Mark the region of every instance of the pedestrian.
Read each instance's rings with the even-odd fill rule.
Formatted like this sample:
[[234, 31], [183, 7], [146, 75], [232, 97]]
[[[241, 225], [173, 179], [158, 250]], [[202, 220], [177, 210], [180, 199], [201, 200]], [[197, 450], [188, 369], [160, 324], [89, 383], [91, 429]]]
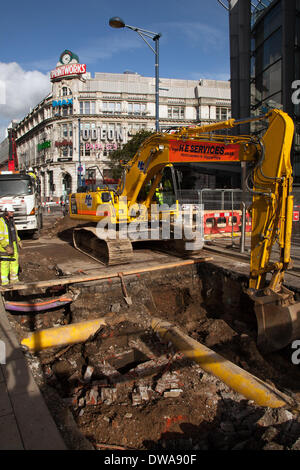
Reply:
[[64, 217], [67, 213], [66, 202], [67, 197], [64, 195], [63, 194], [60, 198], [60, 204], [62, 208], [63, 215]]
[[19, 281], [18, 277], [19, 265], [19, 248], [22, 248], [22, 244], [18, 235], [14, 219], [14, 207], [10, 204], [6, 204], [3, 215], [0, 218], [0, 250], [1, 272], [1, 277], [2, 285], [6, 285], [10, 283], [15, 283]]
[[157, 187], [156, 188], [155, 193], [156, 199], [156, 203], [157, 201], [160, 206], [163, 205], [164, 200], [163, 199], [163, 191], [162, 193], [163, 189], [162, 184], [161, 184]]

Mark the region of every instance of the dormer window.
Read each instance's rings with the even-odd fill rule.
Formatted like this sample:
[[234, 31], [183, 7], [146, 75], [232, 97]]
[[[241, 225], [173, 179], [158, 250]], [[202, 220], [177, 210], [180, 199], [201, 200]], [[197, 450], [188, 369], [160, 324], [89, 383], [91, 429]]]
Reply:
[[63, 88], [62, 86], [62, 96], [65, 96], [72, 95], [72, 91], [68, 87], [64, 86]]

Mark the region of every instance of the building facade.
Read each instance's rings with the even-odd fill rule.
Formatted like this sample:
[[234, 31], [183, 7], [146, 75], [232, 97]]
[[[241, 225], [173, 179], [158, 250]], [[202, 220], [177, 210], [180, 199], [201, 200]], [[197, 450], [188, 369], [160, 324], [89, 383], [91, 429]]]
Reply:
[[8, 137], [4, 137], [6, 138], [0, 143], [0, 172], [2, 169], [4, 170], [8, 168], [8, 164], [9, 148], [9, 141]]
[[[121, 147], [140, 129], [155, 130], [155, 79], [134, 73], [113, 74], [109, 73], [96, 73], [93, 78], [87, 73], [85, 64], [80, 64], [77, 56], [70, 51], [65, 51], [61, 55], [56, 67], [50, 74], [52, 87], [51, 93], [32, 109], [17, 125], [17, 146], [20, 169], [33, 168], [41, 178], [42, 194], [43, 200], [56, 200], [61, 196], [77, 190], [78, 180], [99, 178], [100, 173], [105, 179], [111, 176], [108, 156], [110, 152]], [[204, 80], [187, 80], [160, 78], [159, 118], [161, 131], [171, 127], [179, 127], [212, 122], [229, 118], [231, 114], [230, 97], [230, 83], [226, 81]]]
[[[295, 186], [300, 184], [300, 54], [300, 0], [229, 0], [230, 47], [231, 59], [232, 115], [239, 118], [262, 115], [270, 108], [281, 108], [291, 116], [295, 124], [295, 137], [292, 152], [292, 160]], [[262, 121], [253, 123], [245, 127], [242, 132], [260, 133], [265, 127], [265, 123]]]
[[7, 170], [9, 165], [8, 160], [10, 159], [8, 158], [13, 158], [12, 139], [13, 133], [18, 124], [18, 120], [12, 120], [8, 127], [7, 128], [7, 134], [8, 134], [2, 142], [0, 142], [0, 171], [3, 170]]

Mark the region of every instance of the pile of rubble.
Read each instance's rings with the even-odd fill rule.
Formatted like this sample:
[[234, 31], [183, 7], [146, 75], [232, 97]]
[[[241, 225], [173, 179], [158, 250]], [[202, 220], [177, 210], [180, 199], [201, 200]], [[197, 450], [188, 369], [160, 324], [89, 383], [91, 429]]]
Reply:
[[[80, 431], [92, 444], [95, 449], [121, 447], [125, 449], [179, 450], [230, 449], [234, 450], [249, 449], [289, 449], [300, 449], [300, 424], [297, 414], [289, 410], [262, 408], [233, 391], [216, 378], [204, 372], [198, 365], [187, 360], [181, 353], [174, 350], [171, 344], [162, 344], [152, 331], [139, 328], [135, 325], [136, 331], [140, 331], [139, 337], [125, 337], [124, 333], [128, 327], [128, 321], [111, 329], [107, 327], [86, 343], [69, 346], [51, 358], [42, 352], [40, 359], [43, 365], [43, 375], [48, 387], [53, 387], [58, 393], [62, 402], [72, 413]], [[120, 333], [120, 337], [114, 336], [116, 330]]]
[[[131, 370], [126, 374], [122, 374], [108, 363], [104, 361], [98, 364], [98, 370], [100, 370], [105, 378], [100, 380], [92, 381], [93, 367], [88, 366], [83, 377], [83, 383], [75, 388], [72, 400], [72, 405], [81, 409], [80, 416], [83, 414], [84, 407], [90, 405], [95, 405], [103, 403], [108, 405], [115, 404], [136, 406], [152, 400], [156, 400], [159, 396], [176, 398], [184, 391], [180, 387], [180, 378], [177, 371], [171, 372], [164, 372], [153, 386], [152, 381], [153, 373], [158, 374], [160, 370], [167, 368], [171, 363], [170, 358], [164, 356], [157, 360], [151, 360], [139, 365]], [[173, 361], [180, 358], [180, 354], [175, 354], [172, 359]], [[126, 355], [132, 354], [134, 350], [126, 351]], [[125, 355], [119, 355], [122, 360]]]

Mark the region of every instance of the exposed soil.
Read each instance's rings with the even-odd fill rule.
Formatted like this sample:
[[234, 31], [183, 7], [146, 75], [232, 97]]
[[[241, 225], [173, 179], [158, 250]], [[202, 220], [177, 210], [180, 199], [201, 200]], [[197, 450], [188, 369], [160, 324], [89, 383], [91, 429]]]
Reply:
[[[46, 350], [27, 357], [51, 411], [70, 449], [86, 448], [103, 449], [193, 450], [216, 449], [300, 449], [300, 422], [296, 413], [286, 409], [276, 410], [260, 407], [231, 390], [219, 380], [203, 371], [199, 366], [186, 358], [170, 344], [163, 343], [150, 326], [154, 315], [180, 327], [189, 336], [211, 348], [247, 371], [283, 390], [298, 401], [300, 397], [300, 370], [290, 360], [291, 350], [287, 349], [279, 353], [263, 356], [256, 347], [256, 327], [252, 303], [243, 292], [243, 280], [225, 275], [212, 264], [207, 263], [197, 268], [186, 267], [125, 279], [128, 294], [132, 299], [132, 306], [126, 305], [119, 281], [100, 283], [96, 285], [72, 288], [73, 302], [69, 307], [35, 315], [8, 315], [21, 339], [31, 331], [105, 316], [108, 324], [84, 343]], [[21, 274], [24, 280], [49, 279], [57, 272], [50, 255], [42, 259], [33, 260], [22, 254], [22, 262], [26, 268]], [[48, 233], [51, 239], [70, 228], [73, 222], [65, 218], [58, 221]], [[57, 295], [57, 292], [48, 292], [48, 296]]]

